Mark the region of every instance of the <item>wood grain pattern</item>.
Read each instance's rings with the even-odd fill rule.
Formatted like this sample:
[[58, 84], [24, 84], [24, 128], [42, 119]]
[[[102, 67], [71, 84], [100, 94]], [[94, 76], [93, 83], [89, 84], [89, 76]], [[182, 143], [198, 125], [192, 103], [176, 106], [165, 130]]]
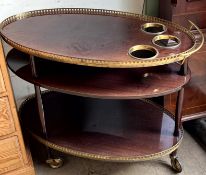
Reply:
[[11, 133], [15, 131], [15, 130], [12, 117], [11, 113], [10, 108], [9, 102], [7, 97], [4, 97], [0, 98], [0, 136], [3, 136]]
[[0, 66], [2, 71], [5, 87], [7, 92], [8, 100], [9, 101], [11, 114], [13, 118], [14, 124], [16, 131], [16, 133], [14, 134], [18, 135], [19, 141], [19, 143], [21, 147], [22, 153], [25, 163], [29, 162], [28, 161], [27, 155], [25, 151], [25, 148], [23, 138], [21, 131], [21, 127], [20, 126], [18, 117], [16, 109], [16, 104], [15, 104], [13, 91], [11, 87], [11, 84], [9, 75], [7, 67], [5, 61], [4, 53], [2, 44], [0, 41]]
[[7, 173], [6, 175], [34, 175], [34, 171], [33, 167], [29, 166], [28, 167], [21, 169], [15, 170]]
[[[6, 109], [7, 107], [10, 114], [9, 118], [10, 117], [12, 124], [11, 123], [12, 127], [16, 130], [12, 133], [11, 134], [2, 136], [0, 142], [0, 155], [2, 159], [2, 162], [0, 159], [0, 167], [2, 167], [1, 172], [5, 174], [5, 171], [9, 171], [18, 168], [17, 175], [19, 171], [25, 174], [33, 172], [32, 174], [35, 175], [34, 171], [32, 161], [29, 161], [29, 158], [27, 153], [25, 147], [21, 131], [21, 128], [18, 119], [15, 102], [14, 101], [14, 97], [11, 85], [7, 68], [3, 51], [2, 43], [0, 41], [0, 68], [2, 72], [2, 76], [0, 80], [0, 81], [4, 81], [5, 88], [6, 92], [1, 96], [4, 98], [1, 98], [2, 102], [2, 104], [0, 104], [0, 109], [4, 109], [3, 114], [7, 113], [5, 109]], [[9, 126], [10, 125], [5, 125], [5, 121], [0, 124], [0, 133], [4, 133], [2, 134], [8, 133], [8, 129], [7, 132], [5, 126]], [[8, 150], [5, 149], [11, 149], [11, 152], [7, 154]], [[14, 171], [8, 174], [12, 174], [16, 175]], [[0, 117], [2, 119], [1, 117], [5, 117], [5, 115], [1, 115]], [[5, 158], [6, 154], [8, 158], [8, 159]], [[7, 99], [5, 104], [5, 99]], [[18, 157], [17, 155], [18, 152]]]
[[20, 149], [17, 137], [14, 137], [10, 138], [3, 140], [0, 141], [0, 174], [2, 174], [10, 171], [13, 170], [20, 168], [24, 166], [24, 163], [22, 158]]
[[5, 88], [2, 74], [1, 69], [0, 70], [0, 95], [5, 92]]

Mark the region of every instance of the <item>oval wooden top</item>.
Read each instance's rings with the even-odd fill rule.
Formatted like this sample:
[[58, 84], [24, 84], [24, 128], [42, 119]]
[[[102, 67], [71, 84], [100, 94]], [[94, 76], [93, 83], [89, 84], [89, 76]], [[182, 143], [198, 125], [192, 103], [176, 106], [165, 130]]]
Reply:
[[[15, 48], [27, 53], [44, 58], [67, 63], [82, 65], [101, 67], [145, 67], [166, 64], [182, 60], [181, 52], [182, 53], [192, 48], [194, 44], [192, 34], [184, 28], [177, 25], [157, 18], [128, 13], [103, 10], [79, 9], [54, 9], [52, 10], [42, 10], [30, 12], [8, 18], [2, 23], [1, 34], [4, 40]], [[167, 30], [164, 34], [174, 35], [181, 40], [181, 45], [175, 49], [166, 49], [153, 45], [152, 40], [155, 35], [147, 34], [141, 30], [141, 26], [148, 22], [158, 22], [164, 24], [167, 28]], [[148, 60], [139, 60], [131, 57], [128, 53], [129, 49], [136, 45], [150, 45], [154, 47], [158, 50], [159, 54], [156, 59]]]

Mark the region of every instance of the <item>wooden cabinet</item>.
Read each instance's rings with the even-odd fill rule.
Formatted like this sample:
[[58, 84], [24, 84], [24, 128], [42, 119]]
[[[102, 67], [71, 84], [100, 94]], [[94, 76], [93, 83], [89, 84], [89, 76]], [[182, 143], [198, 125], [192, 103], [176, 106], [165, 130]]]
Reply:
[[13, 133], [15, 130], [13, 121], [11, 113], [10, 108], [9, 102], [7, 97], [3, 97], [1, 98], [0, 99], [0, 136], [2, 136]]
[[1, 96], [3, 92], [4, 94], [6, 90], [5, 89], [3, 78], [1, 68], [0, 71], [0, 96]]
[[10, 81], [6, 65], [1, 42], [0, 43], [0, 175], [34, 175], [34, 171], [32, 163], [29, 155], [25, 148], [22, 136], [21, 130], [18, 119], [13, 94], [10, 83]]
[[21, 153], [19, 142], [17, 137], [15, 136], [13, 136], [13, 137], [1, 140], [0, 143], [0, 152], [1, 150], [0, 159], [0, 174], [21, 168], [24, 166], [24, 162], [22, 158]]
[[173, 20], [171, 21], [176, 22], [186, 27], [189, 27], [190, 23], [189, 25], [188, 20], [190, 20], [192, 21], [201, 28], [206, 28], [206, 0], [160, 0], [160, 14], [159, 12], [160, 17], [169, 20]]
[[201, 12], [201, 11], [205, 11], [206, 7], [206, 0], [183, 0], [179, 1], [175, 3], [172, 4], [175, 6], [174, 11], [174, 15], [183, 15], [184, 13], [188, 13], [197, 14]]
[[196, 24], [201, 28], [206, 28], [206, 21], [205, 23], [206, 17], [206, 0], [181, 0], [177, 2], [177, 3], [173, 8], [173, 15], [172, 20], [183, 25], [187, 27], [188, 26], [188, 22], [186, 21], [190, 20], [194, 22]]
[[[204, 44], [201, 50], [196, 53], [190, 57], [189, 62], [189, 66], [192, 73], [192, 77], [189, 83], [185, 88], [185, 93], [183, 109], [183, 121], [189, 120], [202, 117], [206, 115], [206, 44]], [[169, 19], [180, 24], [186, 27], [190, 27], [189, 26], [188, 20], [190, 20], [197, 24], [202, 30], [206, 37], [206, 0], [184, 0], [178, 1], [164, 0], [160, 0], [160, 17], [163, 18]], [[165, 96], [165, 104], [168, 109], [174, 113], [175, 110], [176, 94]], [[197, 39], [200, 35], [196, 35]]]

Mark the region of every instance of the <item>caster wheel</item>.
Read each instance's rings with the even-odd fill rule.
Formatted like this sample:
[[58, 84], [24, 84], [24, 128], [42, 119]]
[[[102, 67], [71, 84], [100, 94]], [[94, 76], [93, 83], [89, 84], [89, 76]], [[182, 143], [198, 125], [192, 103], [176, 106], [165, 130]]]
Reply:
[[171, 165], [173, 170], [178, 173], [182, 172], [182, 167], [177, 157], [175, 156], [176, 157], [171, 156], [170, 159], [171, 157]]
[[46, 162], [51, 168], [55, 169], [60, 168], [63, 164], [63, 160], [61, 158], [58, 158], [54, 159], [50, 159], [46, 160]]

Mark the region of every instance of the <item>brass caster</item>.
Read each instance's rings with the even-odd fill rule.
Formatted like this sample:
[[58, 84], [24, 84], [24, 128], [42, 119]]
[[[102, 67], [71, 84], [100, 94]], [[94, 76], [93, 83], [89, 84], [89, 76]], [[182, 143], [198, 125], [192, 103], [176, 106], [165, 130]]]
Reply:
[[177, 157], [178, 156], [170, 156], [172, 169], [176, 172], [178, 173], [182, 172], [182, 167]]
[[63, 160], [61, 158], [58, 158], [54, 159], [50, 159], [46, 160], [46, 162], [51, 168], [55, 169], [60, 168], [63, 164]]

